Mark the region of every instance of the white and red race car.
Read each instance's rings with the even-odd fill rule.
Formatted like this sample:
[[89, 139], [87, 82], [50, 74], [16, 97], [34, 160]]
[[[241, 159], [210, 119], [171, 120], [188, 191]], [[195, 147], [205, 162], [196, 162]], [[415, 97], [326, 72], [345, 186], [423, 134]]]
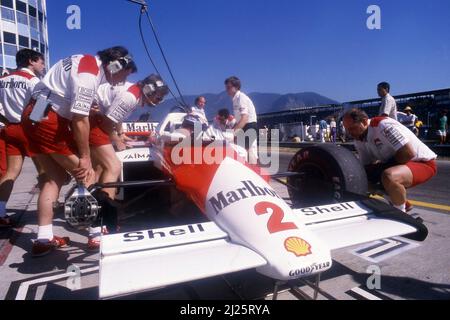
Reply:
[[[287, 173], [265, 176], [260, 169], [249, 165], [242, 158], [241, 150], [229, 142], [210, 141], [184, 148], [182, 152], [199, 151], [203, 153], [224, 151], [222, 159], [217, 163], [176, 163], [173, 156], [175, 145], [170, 142], [186, 115], [182, 113], [172, 113], [154, 130], [159, 142], [153, 145], [138, 147], [118, 153], [124, 168], [121, 182], [110, 185], [120, 187], [122, 200], [127, 201], [127, 191], [137, 187], [143, 187], [136, 196], [149, 206], [160, 198], [150, 195], [153, 189], [170, 188], [184, 195], [199, 210], [198, 219], [189, 224], [155, 229], [149, 226], [143, 230], [103, 236], [100, 259], [99, 298], [108, 298], [157, 289], [177, 284], [254, 268], [260, 273], [277, 281], [287, 281], [320, 274], [332, 267], [332, 252], [337, 249], [389, 237], [405, 235], [420, 242], [426, 239], [428, 232], [423, 223], [380, 201], [368, 197], [366, 176], [364, 170], [354, 155], [344, 148], [333, 146], [315, 146], [303, 149], [294, 156]], [[91, 197], [86, 197], [88, 205], [79, 205], [83, 195], [76, 192], [66, 202], [66, 217], [73, 223], [97, 215], [101, 210]], [[288, 187], [293, 206], [288, 204], [269, 183], [270, 178], [279, 180], [286, 177]], [[151, 171], [151, 178], [145, 175]]]

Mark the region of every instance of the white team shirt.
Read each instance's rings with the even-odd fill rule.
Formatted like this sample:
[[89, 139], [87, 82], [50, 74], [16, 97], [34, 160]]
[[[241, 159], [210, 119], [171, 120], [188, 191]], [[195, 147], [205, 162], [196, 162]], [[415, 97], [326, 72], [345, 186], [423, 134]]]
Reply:
[[0, 79], [0, 106], [1, 114], [11, 123], [20, 123], [23, 110], [30, 100], [35, 87], [40, 81], [38, 77], [33, 72], [27, 68], [23, 68], [19, 70], [1, 78]]
[[141, 100], [141, 89], [135, 84], [128, 82], [119, 86], [113, 86], [108, 83], [100, 85], [96, 95], [95, 101], [99, 106], [100, 112], [116, 124], [122, 122], [132, 114], [139, 104]]
[[412, 114], [408, 115], [405, 113], [400, 113], [399, 111], [398, 116], [398, 121], [405, 126], [409, 128], [411, 128], [415, 127], [416, 121], [417, 123], [418, 118], [416, 115]]
[[54, 111], [66, 119], [71, 120], [74, 114], [85, 116], [89, 116], [90, 110], [97, 91], [100, 84], [106, 83], [106, 79], [100, 58], [89, 55], [74, 55], [58, 62], [50, 69], [39, 85], [37, 85], [33, 94], [35, 98], [41, 93], [49, 96], [48, 101], [52, 106]]
[[257, 121], [257, 116], [255, 107], [253, 103], [249, 97], [245, 94], [240, 91], [238, 91], [234, 97], [233, 100], [233, 105], [234, 115], [238, 123], [240, 122], [242, 115], [248, 115], [249, 117], [248, 123], [256, 123]]
[[196, 106], [195, 106], [191, 108], [191, 110], [192, 114], [199, 117], [202, 123], [208, 124], [207, 116], [206, 115], [205, 110]]
[[397, 107], [396, 100], [388, 93], [382, 100], [382, 102], [379, 113], [380, 116], [384, 114], [388, 115], [391, 118], [397, 120]]
[[418, 162], [425, 162], [433, 160], [437, 158], [436, 154], [414, 135], [414, 133], [394, 119], [383, 117], [379, 117], [377, 118], [371, 119], [366, 140], [364, 141], [355, 141], [355, 145], [363, 165], [373, 164], [374, 162], [379, 161], [385, 163], [392, 159], [400, 149], [409, 143], [411, 143], [416, 155], [411, 161]]

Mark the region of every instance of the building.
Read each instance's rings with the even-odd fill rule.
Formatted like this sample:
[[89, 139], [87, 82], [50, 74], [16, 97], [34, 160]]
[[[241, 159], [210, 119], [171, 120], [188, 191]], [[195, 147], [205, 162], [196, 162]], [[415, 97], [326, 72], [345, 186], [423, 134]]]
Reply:
[[2, 74], [16, 68], [15, 57], [18, 50], [25, 48], [29, 48], [43, 53], [48, 64], [49, 58], [47, 21], [46, 6], [46, 0], [0, 0], [0, 65], [0, 70]]

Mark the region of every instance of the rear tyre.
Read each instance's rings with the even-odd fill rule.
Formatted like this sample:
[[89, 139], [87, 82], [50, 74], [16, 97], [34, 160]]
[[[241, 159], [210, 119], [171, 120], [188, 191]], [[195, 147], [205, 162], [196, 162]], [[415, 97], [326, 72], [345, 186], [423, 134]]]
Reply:
[[289, 194], [295, 208], [332, 204], [333, 203], [357, 200], [367, 196], [368, 192], [368, 184], [366, 172], [360, 162], [352, 152], [340, 146], [327, 144], [308, 147], [301, 150], [294, 156], [289, 165], [289, 171], [301, 173], [296, 177], [292, 177], [288, 178], [288, 183], [296, 189], [289, 188]]

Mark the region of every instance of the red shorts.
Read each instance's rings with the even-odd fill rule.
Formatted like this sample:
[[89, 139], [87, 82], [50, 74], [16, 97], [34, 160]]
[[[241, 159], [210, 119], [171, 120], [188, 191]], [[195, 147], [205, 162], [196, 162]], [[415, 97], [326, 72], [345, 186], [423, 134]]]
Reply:
[[29, 140], [25, 133], [23, 128], [20, 123], [18, 124], [8, 124], [2, 131], [2, 137], [5, 144], [6, 156], [16, 156], [31, 157], [35, 155], [30, 149]]
[[0, 129], [0, 177], [4, 175], [5, 174], [7, 169], [6, 152], [6, 144], [2, 136], [3, 129]]
[[433, 160], [432, 161], [424, 162], [408, 162], [406, 165], [411, 171], [413, 175], [413, 185], [410, 187], [414, 187], [418, 185], [422, 184], [426, 182], [432, 178], [437, 174], [437, 167], [436, 162], [437, 161]]
[[101, 125], [103, 121], [103, 117], [98, 115], [95, 115], [90, 117], [90, 127], [91, 125], [90, 131], [89, 142], [91, 147], [99, 147], [112, 144], [111, 140], [108, 134], [101, 127]]
[[36, 154], [58, 154], [66, 156], [74, 155], [78, 154], [77, 149], [70, 126], [71, 125], [71, 121], [60, 116], [52, 110], [48, 111], [47, 117], [38, 123], [35, 123], [29, 118], [35, 104], [33, 99], [26, 108], [22, 116], [22, 123], [24, 130], [30, 141], [30, 150]]

